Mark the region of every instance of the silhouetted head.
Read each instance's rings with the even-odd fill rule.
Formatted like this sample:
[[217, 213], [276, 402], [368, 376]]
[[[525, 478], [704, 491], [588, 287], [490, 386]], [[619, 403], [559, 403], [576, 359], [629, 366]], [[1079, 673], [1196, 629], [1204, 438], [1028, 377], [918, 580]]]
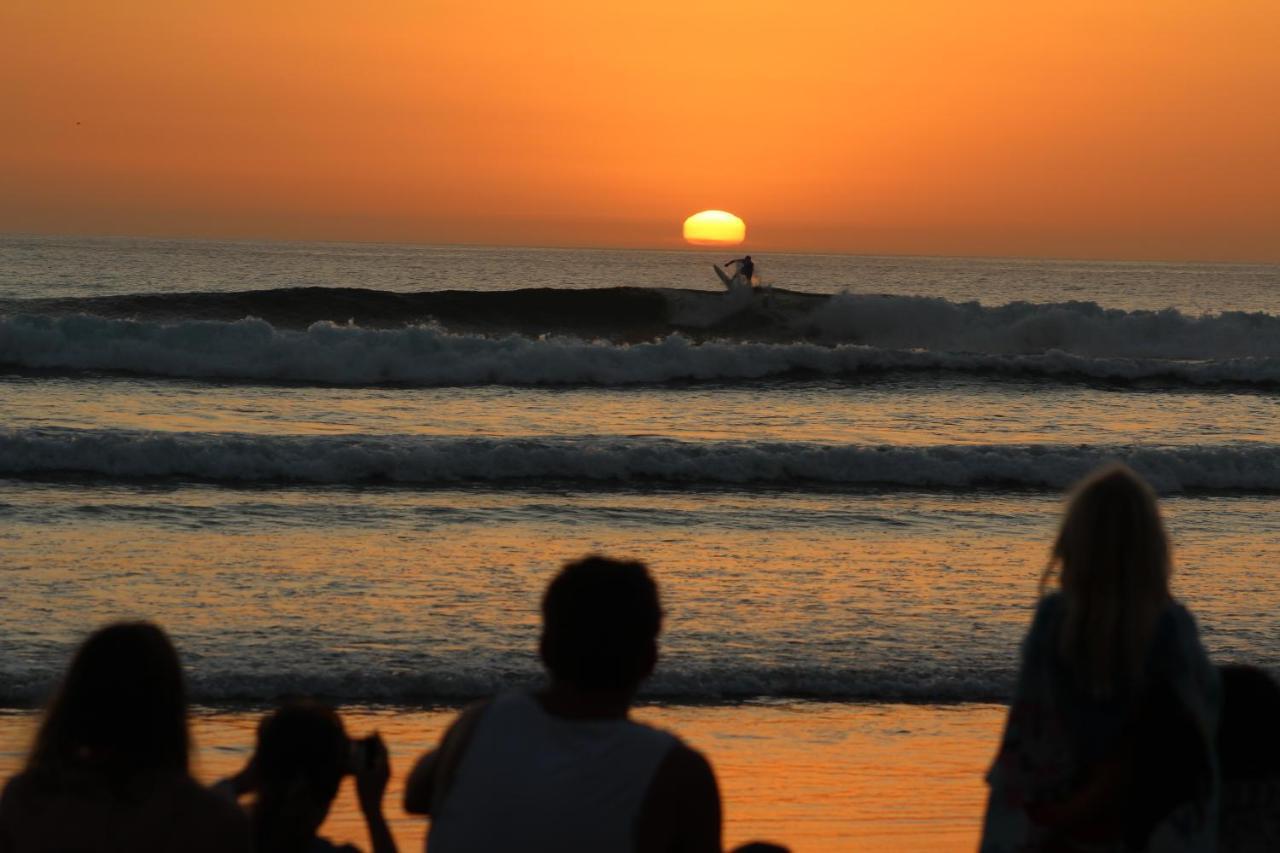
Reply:
[[1280, 776], [1280, 685], [1264, 671], [1256, 667], [1240, 665], [1228, 665], [1220, 668], [1223, 704], [1218, 733], [1218, 751], [1223, 779], [1255, 779]]
[[308, 701], [296, 701], [285, 705], [263, 718], [259, 726], [253, 762], [253, 780], [257, 795], [254, 811], [254, 823], [260, 849], [281, 849], [291, 846], [281, 840], [311, 837], [324, 821], [350, 763], [350, 743], [340, 718], [334, 710], [322, 704]]
[[750, 255], [746, 255], [745, 258], [746, 261], [751, 261], [751, 257]]
[[98, 770], [117, 777], [155, 770], [187, 773], [189, 745], [184, 681], [177, 653], [163, 631], [151, 623], [118, 623], [94, 632], [77, 650], [63, 680], [43, 719], [27, 766], [30, 771], [55, 774], [73, 768]]
[[662, 614], [657, 587], [643, 562], [619, 561], [595, 555], [565, 565], [549, 586], [542, 602], [543, 628], [540, 649], [543, 661], [554, 678], [582, 689], [597, 690], [633, 689], [652, 672], [657, 660], [657, 639], [661, 626]]
[[1152, 489], [1128, 467], [1116, 464], [1097, 471], [1077, 486], [1070, 500], [1042, 580], [1042, 587], [1057, 572], [1067, 611], [1058, 649], [1064, 659], [1099, 694], [1111, 693], [1140, 672], [1156, 620], [1169, 597], [1171, 562], [1169, 543]]
[[260, 791], [283, 789], [293, 786], [303, 786], [310, 797], [327, 806], [336, 795], [342, 778], [349, 767], [350, 743], [340, 718], [332, 708], [319, 703], [308, 701], [294, 701], [285, 705], [263, 718], [259, 725], [254, 762], [255, 778]]

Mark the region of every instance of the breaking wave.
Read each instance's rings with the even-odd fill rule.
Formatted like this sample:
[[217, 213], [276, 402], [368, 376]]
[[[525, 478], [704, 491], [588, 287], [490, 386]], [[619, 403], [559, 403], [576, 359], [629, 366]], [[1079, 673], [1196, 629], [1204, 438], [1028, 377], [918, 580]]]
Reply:
[[944, 489], [980, 486], [1053, 489], [1066, 488], [1100, 464], [1112, 460], [1127, 462], [1162, 492], [1210, 490], [1280, 491], [1280, 446], [1248, 444], [1188, 447], [1020, 445], [861, 446], [794, 442], [715, 441], [691, 442], [660, 438], [572, 437], [431, 437], [400, 435], [270, 435], [45, 428], [0, 431], [0, 475], [37, 477], [75, 475], [120, 478], [178, 478], [230, 483], [307, 483], [340, 484], [385, 483], [426, 486], [472, 483], [574, 482], [604, 486], [643, 483], [715, 487], [812, 485]]
[[815, 307], [810, 320], [825, 340], [852, 340], [883, 348], [916, 348], [937, 351], [997, 354], [1031, 354], [1059, 351], [1090, 358], [1213, 360], [1280, 357], [1280, 317], [1259, 312], [1230, 312], [1193, 316], [1174, 309], [1129, 311], [1102, 307], [1093, 301], [1046, 304], [1020, 302], [988, 307], [977, 302], [958, 303], [939, 298], [905, 296], [840, 294]]
[[33, 315], [64, 317], [79, 314], [151, 324], [183, 324], [194, 319], [222, 324], [256, 316], [277, 329], [304, 330], [318, 322], [351, 323], [364, 329], [401, 329], [415, 325], [433, 325], [452, 332], [489, 335], [558, 335], [623, 342], [654, 340], [676, 332], [698, 340], [856, 343], [883, 349], [924, 349], [940, 352], [1034, 355], [1054, 350], [1092, 358], [1140, 358], [1206, 360], [1241, 358], [1280, 358], [1280, 315], [1234, 311], [1196, 316], [1173, 310], [1120, 310], [1080, 300], [1050, 304], [1019, 302], [993, 306], [921, 296], [843, 293], [832, 296], [783, 290], [732, 293], [661, 288], [623, 287], [579, 289], [533, 288], [499, 291], [432, 291], [401, 293], [359, 288], [297, 287], [234, 292], [160, 293], [81, 298], [0, 300], [0, 316]]
[[[1008, 348], [993, 336], [969, 331], [970, 341], [930, 340], [931, 349], [897, 349], [857, 344], [777, 343], [720, 340], [698, 341], [677, 333], [648, 342], [626, 344], [576, 338], [452, 333], [431, 325], [375, 329], [319, 321], [304, 329], [280, 329], [261, 319], [247, 318], [231, 322], [200, 320], [165, 323], [75, 315], [0, 315], [0, 364], [27, 369], [125, 372], [142, 375], [258, 382], [294, 382], [342, 385], [399, 384], [426, 386], [493, 384], [522, 385], [588, 384], [605, 386], [682, 381], [749, 381], [798, 375], [845, 377], [890, 372], [940, 371], [1067, 380], [1093, 380], [1122, 383], [1161, 382], [1207, 386], [1227, 384], [1265, 386], [1280, 384], [1280, 333], [1241, 340], [1241, 329], [1218, 344], [1189, 345], [1174, 335], [1159, 346], [1159, 335], [1131, 341], [1128, 347], [1156, 354], [1143, 356], [1084, 354], [1057, 347], [1034, 353], [946, 350], [948, 344]], [[1123, 349], [1118, 342], [1112, 347], [1083, 346], [1058, 338], [1055, 344], [1089, 350]], [[1231, 355], [1253, 349], [1258, 355]], [[1199, 360], [1182, 359], [1193, 352]]]

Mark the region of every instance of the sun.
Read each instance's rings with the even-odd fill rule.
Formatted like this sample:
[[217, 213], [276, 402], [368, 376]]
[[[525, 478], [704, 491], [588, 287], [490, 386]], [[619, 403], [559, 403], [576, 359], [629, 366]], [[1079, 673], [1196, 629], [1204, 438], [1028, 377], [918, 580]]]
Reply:
[[745, 222], [740, 218], [723, 210], [705, 210], [688, 217], [683, 224], [683, 237], [689, 244], [699, 246], [729, 246], [741, 244], [745, 238]]

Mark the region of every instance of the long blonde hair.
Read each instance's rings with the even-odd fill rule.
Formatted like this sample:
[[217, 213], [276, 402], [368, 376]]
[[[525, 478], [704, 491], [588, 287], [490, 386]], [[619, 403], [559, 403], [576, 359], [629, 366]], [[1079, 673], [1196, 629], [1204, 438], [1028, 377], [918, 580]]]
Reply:
[[1058, 639], [1058, 654], [1085, 687], [1098, 697], [1114, 696], [1139, 679], [1158, 616], [1169, 598], [1170, 546], [1153, 491], [1136, 473], [1119, 463], [1094, 472], [1074, 489], [1040, 584], [1041, 594], [1056, 573], [1066, 607]]

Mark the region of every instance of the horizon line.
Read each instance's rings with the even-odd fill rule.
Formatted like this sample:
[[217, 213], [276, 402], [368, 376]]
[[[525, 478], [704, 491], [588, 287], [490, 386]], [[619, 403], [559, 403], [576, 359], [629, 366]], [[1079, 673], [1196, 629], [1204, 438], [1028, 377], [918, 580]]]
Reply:
[[[245, 243], [313, 244], [453, 248], [519, 249], [538, 251], [571, 251], [662, 252], [689, 254], [714, 254], [713, 247], [684, 245], [650, 246], [569, 243], [563, 244], [511, 242], [481, 242], [319, 237], [314, 238], [253, 236], [249, 235], [223, 236], [169, 233], [165, 234], [91, 233], [56, 231], [18, 231], [0, 230], [0, 238], [61, 238], [71, 240], [140, 240], [209, 243]], [[1280, 256], [1273, 260], [1210, 258], [1176, 259], [1152, 257], [1125, 257], [1090, 255], [1047, 255], [860, 251], [832, 249], [785, 249], [753, 248], [746, 242], [723, 248], [725, 252], [747, 250], [763, 255], [834, 256], [860, 258], [895, 258], [1034, 261], [1094, 263], [1245, 266], [1280, 267]]]

